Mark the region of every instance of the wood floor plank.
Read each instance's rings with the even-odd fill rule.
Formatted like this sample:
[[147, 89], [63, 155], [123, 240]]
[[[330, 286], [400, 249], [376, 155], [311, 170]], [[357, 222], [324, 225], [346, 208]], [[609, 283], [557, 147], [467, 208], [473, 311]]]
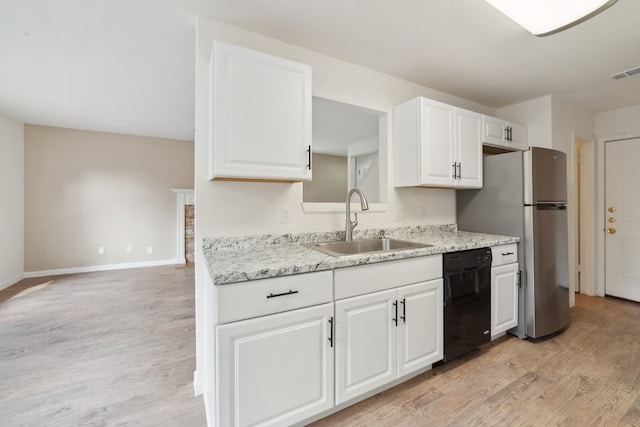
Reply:
[[202, 426], [206, 425], [202, 398], [193, 396], [193, 373], [195, 366], [194, 272], [192, 268], [155, 267], [32, 279], [28, 279], [0, 292], [0, 426], [103, 426], [120, 425], [143, 426]]
[[[613, 298], [590, 297], [577, 294], [576, 305], [571, 311], [571, 324], [568, 329], [555, 336], [533, 342], [509, 336], [501, 338], [468, 355], [444, 365], [438, 366], [408, 382], [317, 422], [312, 426], [357, 425], [376, 425], [380, 419], [391, 419], [388, 408], [401, 407], [404, 414], [412, 414], [413, 420], [405, 417], [401, 421], [416, 426], [548, 426], [556, 425], [587, 426], [640, 425], [640, 304]], [[407, 410], [406, 405], [415, 408], [413, 412]]]
[[[0, 292], [0, 426], [205, 426], [203, 400], [193, 396], [192, 374], [195, 367], [195, 342], [193, 270], [166, 267], [28, 279]], [[558, 426], [640, 426], [640, 304], [616, 299], [577, 295], [570, 328], [558, 335], [533, 342], [505, 336], [473, 352], [313, 424], [317, 426]]]

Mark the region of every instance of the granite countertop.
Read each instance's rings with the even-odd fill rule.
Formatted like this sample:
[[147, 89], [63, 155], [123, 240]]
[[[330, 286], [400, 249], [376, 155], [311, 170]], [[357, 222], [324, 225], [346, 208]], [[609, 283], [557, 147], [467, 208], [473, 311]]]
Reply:
[[243, 236], [207, 238], [203, 239], [203, 251], [209, 271], [215, 285], [222, 285], [246, 281], [306, 273], [407, 258], [513, 243], [520, 241], [517, 237], [503, 236], [459, 231], [455, 224], [442, 225], [354, 230], [354, 239], [372, 238], [380, 236], [380, 231], [384, 230], [386, 237], [425, 243], [433, 246], [423, 248], [335, 257], [301, 245], [302, 243], [344, 240], [344, 231], [271, 235]]

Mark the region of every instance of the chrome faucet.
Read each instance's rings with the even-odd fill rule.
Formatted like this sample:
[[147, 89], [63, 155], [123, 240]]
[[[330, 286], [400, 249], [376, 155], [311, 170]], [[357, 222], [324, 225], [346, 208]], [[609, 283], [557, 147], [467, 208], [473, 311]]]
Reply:
[[358, 194], [360, 198], [361, 205], [361, 209], [364, 211], [369, 209], [368, 203], [366, 198], [362, 192], [356, 188], [352, 188], [348, 193], [346, 199], [346, 210], [345, 241], [353, 241], [353, 229], [358, 225], [357, 217], [357, 213], [354, 213], [354, 221], [351, 220], [351, 213], [350, 208], [351, 198], [354, 193]]

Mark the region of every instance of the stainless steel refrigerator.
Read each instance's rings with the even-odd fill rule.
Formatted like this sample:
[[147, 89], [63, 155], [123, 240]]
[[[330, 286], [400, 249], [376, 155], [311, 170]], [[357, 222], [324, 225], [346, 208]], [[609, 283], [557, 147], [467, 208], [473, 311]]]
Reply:
[[566, 204], [567, 196], [566, 155], [559, 151], [541, 148], [533, 148], [524, 152], [514, 152], [485, 156], [483, 188], [479, 190], [457, 190], [457, 222], [460, 230], [519, 236], [518, 256], [521, 273], [519, 296], [519, 325], [508, 332], [521, 337], [539, 338], [561, 330], [569, 324], [568, 261], [568, 233]]

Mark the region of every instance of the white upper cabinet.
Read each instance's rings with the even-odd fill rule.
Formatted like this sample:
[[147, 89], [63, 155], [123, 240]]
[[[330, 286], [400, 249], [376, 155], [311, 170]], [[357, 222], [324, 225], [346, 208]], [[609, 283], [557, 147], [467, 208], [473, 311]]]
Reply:
[[482, 188], [482, 146], [481, 131], [482, 115], [425, 98], [415, 98], [394, 108], [394, 165], [395, 178], [394, 183], [395, 187], [420, 186], [459, 188]]
[[483, 167], [481, 133], [482, 115], [478, 113], [458, 108], [455, 108], [456, 139], [457, 159], [457, 179], [456, 186], [462, 188], [482, 188]]
[[482, 115], [483, 140], [483, 144], [493, 146], [515, 150], [528, 150], [527, 135], [527, 131], [526, 127], [489, 116]]
[[306, 65], [252, 50], [215, 41], [210, 65], [211, 79], [210, 179], [219, 179], [297, 181], [311, 181], [311, 99], [311, 67]]

